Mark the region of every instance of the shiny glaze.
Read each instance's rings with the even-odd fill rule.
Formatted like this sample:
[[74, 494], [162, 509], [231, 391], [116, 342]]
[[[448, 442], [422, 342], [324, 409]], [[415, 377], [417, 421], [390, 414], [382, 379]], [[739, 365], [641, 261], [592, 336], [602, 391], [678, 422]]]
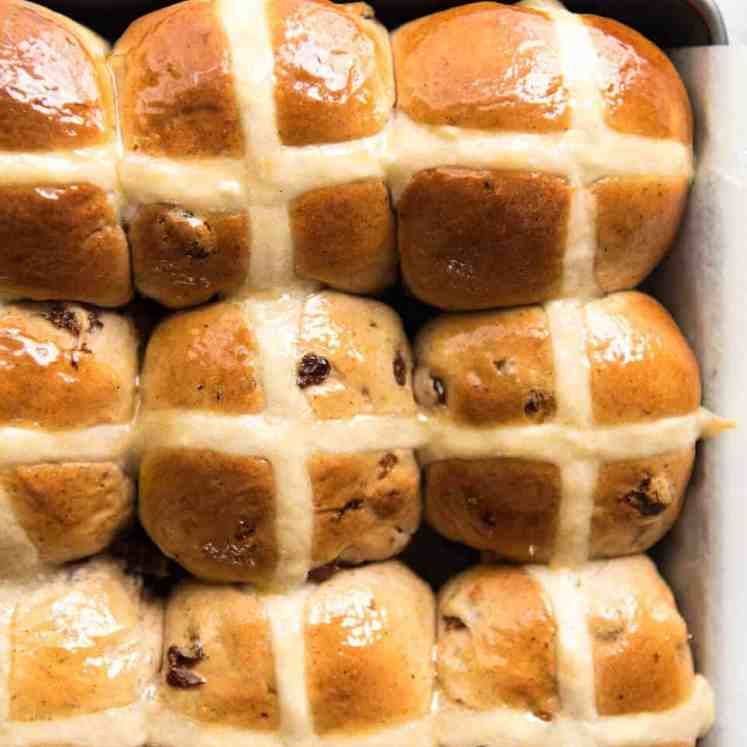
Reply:
[[[331, 372], [322, 383], [303, 389], [317, 417], [324, 419], [347, 417], [359, 414], [386, 415], [407, 415], [416, 413], [411, 383], [412, 360], [409, 345], [398, 317], [389, 307], [379, 303], [332, 292], [324, 292], [311, 297], [305, 306], [298, 345], [300, 358], [306, 353], [313, 353], [326, 358], [331, 363]], [[394, 376], [394, 363], [399, 353], [405, 366], [405, 384], [400, 386]]]
[[227, 304], [217, 304], [169, 318], [156, 329], [148, 345], [143, 372], [143, 402], [150, 409], [183, 408], [235, 414], [251, 414], [261, 411], [265, 407], [264, 395], [258, 380], [257, 365], [258, 350], [254, 333], [247, 325], [238, 307]]
[[217, 18], [213, 4], [192, 0], [149, 14], [134, 23], [116, 45], [112, 61], [118, 84], [125, 144], [130, 149], [156, 155], [189, 157], [238, 156], [243, 152], [243, 140], [231, 70], [231, 62], [224, 33]]
[[[163, 655], [159, 699], [162, 705], [196, 721], [261, 731], [276, 731], [279, 723], [279, 707], [269, 626], [261, 603], [255, 594], [227, 586], [211, 586], [193, 582], [182, 584], [170, 598], [166, 610]], [[206, 681], [200, 687], [184, 689], [171, 686], [167, 681], [169, 647], [176, 646], [185, 653], [192, 652], [197, 640], [205, 657], [189, 669]]]
[[114, 412], [119, 409], [121, 383], [115, 371], [105, 363], [96, 359], [95, 355], [79, 346], [75, 340], [66, 341], [56, 334], [49, 339], [28, 333], [25, 329], [15, 326], [13, 320], [0, 326], [0, 424], [18, 427], [40, 427], [52, 429], [79, 428], [118, 421]]
[[430, 706], [432, 681], [431, 650], [433, 639], [433, 604], [431, 592], [407, 570], [394, 562], [345, 572], [322, 584], [307, 602], [305, 637], [307, 689], [316, 733], [321, 736], [341, 729], [350, 732], [384, 728], [425, 716]]
[[[415, 386], [418, 402], [429, 410], [478, 426], [534, 424], [551, 421], [555, 414], [555, 404], [552, 347], [545, 313], [541, 308], [534, 307], [508, 311], [442, 316], [423, 330], [416, 344], [418, 361]], [[440, 402], [436, 389], [437, 381], [444, 390]]]
[[12, 720], [27, 721], [67, 717], [128, 705], [137, 698], [139, 673], [144, 657], [137, 633], [139, 618], [136, 602], [120, 580], [91, 574], [85, 584], [73, 582], [43, 590], [29, 600], [21, 603], [14, 616], [12, 637], [13, 653], [11, 665], [10, 692], [11, 696], [10, 715]]
[[324, 0], [276, 0], [272, 22], [275, 53], [276, 101], [280, 139], [286, 145], [296, 145], [351, 140], [375, 134], [382, 129], [389, 117], [391, 95], [385, 34], [364, 21], [362, 5], [337, 6]]
[[614, 20], [593, 16], [582, 16], [590, 31], [600, 62], [600, 83], [606, 106], [606, 118], [610, 127], [623, 132], [658, 138], [672, 138], [687, 143], [692, 143], [692, 114], [686, 90], [670, 59], [651, 42], [637, 32]]
[[511, 8], [493, 3], [477, 3], [435, 14], [409, 24], [396, 33], [393, 41], [400, 108], [416, 121], [431, 124], [506, 131], [553, 132], [569, 129], [570, 121], [567, 92], [563, 86], [558, 56], [555, 50], [552, 23], [541, 13], [523, 8]]
[[14, 151], [68, 149], [95, 145], [107, 139], [109, 123], [101, 90], [102, 82], [98, 66], [74, 31], [75, 25], [36, 7], [11, 0], [0, 7], [0, 149]]
[[552, 613], [538, 583], [520, 568], [480, 566], [455, 579], [442, 590], [439, 601], [438, 666], [439, 680], [446, 697], [474, 710], [487, 710], [500, 707], [528, 710], [543, 720], [549, 720], [560, 710], [555, 652], [556, 642], [556, 625]]
[[586, 595], [589, 600], [588, 628], [591, 636], [596, 693], [596, 708], [601, 717], [671, 709], [685, 701], [691, 694], [694, 682], [693, 665], [686, 625], [677, 609], [671, 592], [645, 555], [592, 566], [585, 572]]
[[700, 404], [701, 392], [698, 366], [691, 349], [667, 311], [651, 297], [637, 292], [625, 292], [586, 305], [587, 349], [591, 366], [592, 397], [595, 425], [606, 425], [625, 422], [639, 422], [694, 412]]

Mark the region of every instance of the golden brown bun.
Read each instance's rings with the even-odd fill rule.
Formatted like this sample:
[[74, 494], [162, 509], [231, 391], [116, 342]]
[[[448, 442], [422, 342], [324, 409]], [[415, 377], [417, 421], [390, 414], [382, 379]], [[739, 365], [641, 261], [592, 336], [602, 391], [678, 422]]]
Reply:
[[432, 648], [434, 641], [434, 603], [430, 589], [399, 563], [386, 563], [343, 572], [320, 586], [307, 603], [306, 648], [306, 680], [315, 730], [320, 736], [385, 728], [421, 718], [430, 711], [433, 683]]
[[[543, 583], [534, 577], [529, 569], [501, 566], [478, 566], [450, 581], [439, 595], [438, 677], [446, 700], [471, 710], [489, 710], [504, 706], [529, 711], [534, 715], [549, 721], [559, 709], [558, 677], [568, 677], [571, 669], [559, 673], [561, 662], [555, 651], [565, 633], [565, 647], [580, 645], [586, 630], [559, 629], [563, 623], [551, 604], [572, 604], [560, 594], [551, 602]], [[674, 708], [688, 699], [695, 682], [686, 626], [676, 607], [672, 594], [647, 556], [634, 557], [584, 565], [576, 573], [573, 593], [584, 599], [591, 646], [596, 708], [600, 717], [661, 711]]]
[[587, 351], [590, 362], [594, 423], [604, 425], [642, 421], [685, 414], [699, 407], [701, 396], [700, 374], [694, 354], [669, 313], [653, 298], [637, 292], [615, 294], [586, 305], [587, 333]]
[[258, 352], [254, 333], [248, 326], [238, 307], [231, 304], [216, 304], [194, 311], [174, 315], [157, 327], [148, 344], [143, 371], [143, 406], [150, 410], [181, 408], [227, 414], [253, 414], [264, 409], [264, 395], [258, 380], [257, 361]]
[[591, 189], [597, 204], [597, 237], [598, 249], [595, 259], [595, 276], [602, 290], [608, 292], [634, 287], [640, 283], [654, 265], [658, 264], [674, 241], [686, 203], [689, 185], [686, 177], [607, 177], [596, 182]]
[[[554, 39], [553, 24], [539, 11], [487, 2], [482, 2], [455, 8], [414, 21], [400, 28], [393, 36], [393, 48], [398, 86], [398, 107], [414, 120], [429, 124], [504, 131], [552, 132], [566, 130], [570, 125], [570, 113]], [[524, 45], [518, 55], [516, 47]]]
[[644, 459], [610, 462], [600, 467], [595, 494], [592, 520], [591, 557], [612, 557], [633, 552], [642, 552], [652, 546], [669, 530], [680, 515], [695, 456], [695, 447]]
[[42, 428], [52, 431], [128, 422], [133, 415], [136, 371], [136, 340], [133, 326], [127, 318], [117, 314], [97, 311], [74, 304], [14, 304], [0, 308], [0, 360], [4, 374], [0, 379], [0, 425], [30, 428]]
[[412, 359], [408, 342], [398, 316], [392, 309], [381, 303], [330, 292], [323, 292], [314, 296], [307, 302], [302, 320], [299, 344], [299, 356], [311, 353], [325, 357], [331, 365], [330, 375], [320, 384], [307, 387], [304, 391], [316, 416], [322, 420], [349, 417], [356, 415], [414, 415], [415, 407], [411, 385]]
[[[425, 517], [430, 524], [447, 537], [481, 550], [493, 550], [505, 557], [528, 562], [548, 562], [555, 546], [558, 512], [561, 500], [561, 470], [554, 464], [529, 460], [507, 458], [481, 459], [444, 459], [425, 466], [424, 478], [426, 505]], [[623, 528], [617, 526], [609, 532], [616, 540]], [[624, 525], [631, 520], [626, 514], [619, 523]]]
[[5, 0], [0, 9], [0, 149], [8, 152], [66, 150], [101, 144], [109, 138], [114, 121], [108, 74], [104, 68], [105, 44], [73, 21], [38, 5], [20, 0]]
[[218, 293], [236, 291], [246, 279], [249, 267], [250, 248], [248, 216], [244, 213], [195, 212], [167, 204], [143, 205], [137, 209], [129, 226], [128, 235], [132, 246], [135, 283], [141, 293], [170, 308], [180, 308], [205, 302]]
[[264, 459], [231, 455], [200, 449], [148, 449], [140, 466], [139, 501], [140, 517], [144, 527], [162, 551], [200, 578], [212, 581], [268, 582], [277, 562], [277, 550], [275, 536], [275, 487], [272, 465]]
[[397, 260], [395, 226], [387, 189], [382, 181], [373, 179], [321, 188], [303, 194], [291, 202], [290, 217], [294, 246], [295, 270], [298, 276], [323, 282], [341, 290], [356, 293], [378, 293], [394, 283], [397, 273]]
[[20, 525], [37, 550], [40, 560], [44, 563], [62, 563], [92, 555], [107, 547], [119, 532], [129, 524], [134, 514], [134, 491], [132, 481], [117, 464], [109, 463], [71, 463], [20, 465], [0, 470], [0, 492], [4, 492]]
[[417, 367], [415, 379], [415, 394], [421, 405], [432, 412], [445, 414], [453, 420], [476, 426], [501, 425], [533, 425], [553, 420], [556, 407], [555, 398], [552, 343], [544, 309], [537, 307], [521, 309], [439, 317], [424, 328], [417, 337], [415, 348]]
[[[258, 731], [277, 731], [281, 719], [269, 625], [260, 598], [250, 591], [229, 587], [211, 586], [190, 581], [180, 585], [170, 598], [166, 608], [161, 676], [158, 688], [158, 698], [162, 706], [196, 722], [236, 727]], [[184, 671], [202, 680], [199, 686], [184, 686]], [[187, 656], [187, 667], [178, 659]]]
[[281, 141], [287, 145], [297, 146], [345, 141], [373, 135], [380, 131], [388, 121], [394, 98], [394, 85], [388, 39], [385, 30], [370, 19], [372, 12], [364, 3], [337, 5], [325, 0], [274, 0], [269, 9], [275, 60], [277, 122]]
[[636, 31], [612, 19], [595, 16], [583, 16], [583, 21], [590, 30], [597, 53], [602, 61], [600, 87], [604, 97], [607, 122], [612, 128], [626, 133], [661, 138], [671, 138], [687, 143], [692, 142], [692, 113], [686, 89], [670, 59], [656, 46]]
[[[200, 437], [198, 424], [182, 429], [179, 448], [159, 448], [146, 442], [140, 469], [140, 519], [161, 550], [200, 578], [212, 581], [249, 582], [264, 586], [280, 583], [286, 569], [302, 556], [302, 549], [278, 547], [277, 522], [297, 522], [311, 530], [311, 569], [329, 564], [384, 560], [400, 552], [419, 525], [421, 514], [419, 470], [411, 449], [399, 449], [387, 440], [350, 451], [342, 442], [327, 449], [313, 445], [299, 458], [308, 473], [310, 523], [305, 516], [278, 514], [278, 486], [286, 485], [281, 454], [273, 465], [272, 446], [260, 444], [246, 455], [222, 452], [222, 441], [211, 448], [188, 446], [191, 439]], [[417, 412], [412, 389], [412, 355], [400, 321], [391, 309], [377, 302], [327, 291], [305, 297], [297, 329], [287, 331], [297, 343], [292, 363], [297, 397], [307, 399], [310, 409], [278, 415], [274, 402], [267, 403], [258, 374], [273, 351], [261, 349], [253, 315], [240, 302], [219, 304], [172, 316], [155, 330], [146, 352], [143, 379], [143, 414], [157, 426], [163, 410], [176, 410], [176, 415], [201, 414], [212, 429], [224, 427], [209, 416], [261, 415], [266, 418], [255, 426], [264, 434], [300, 418], [310, 418], [299, 427], [313, 428], [313, 421], [352, 419], [360, 415], [414, 418]], [[321, 375], [307, 377], [305, 366], [311, 356], [320, 364]], [[242, 442], [234, 430], [226, 433], [227, 452]], [[292, 490], [305, 490], [303, 481]], [[243, 427], [235, 420], [230, 428]], [[295, 443], [288, 442], [289, 455]]]
[[643, 555], [627, 559], [594, 564], [582, 575], [582, 583], [590, 604], [588, 620], [592, 641], [595, 675], [596, 707], [600, 716], [625, 714], [643, 711], [660, 711], [674, 708], [688, 698], [693, 686], [694, 672], [686, 624], [678, 612], [672, 593], [657, 572], [651, 560]]
[[[443, 422], [472, 428], [552, 424], [557, 420], [551, 335], [545, 312], [537, 306], [511, 310], [439, 317], [424, 328], [416, 343], [416, 395], [421, 405]], [[584, 304], [587, 357], [590, 363], [593, 426], [617, 426], [695, 413], [700, 405], [700, 377], [694, 355], [670, 315], [654, 299], [637, 292], [624, 292]], [[425, 466], [426, 519], [448, 538], [522, 562], [547, 562], [555, 550], [561, 492], [560, 468], [548, 462], [496, 456], [477, 458], [441, 458]], [[602, 462], [595, 487], [590, 557], [608, 557], [644, 551], [661, 538], [677, 519], [692, 467], [693, 448], [646, 458]]]
[[312, 485], [315, 517], [312, 556], [313, 566], [320, 566], [337, 560], [356, 563], [366, 560], [383, 560], [399, 553], [419, 526], [421, 511], [419, 485], [419, 468], [410, 450], [396, 450], [347, 455], [318, 454], [310, 460], [309, 469]]
[[447, 310], [467, 310], [528, 303], [559, 295], [571, 191], [565, 178], [533, 172], [504, 172], [443, 167], [419, 172], [410, 182], [398, 203], [399, 243], [404, 281], [412, 292], [423, 301]]
[[128, 302], [132, 295], [129, 252], [125, 235], [117, 220], [114, 209], [107, 194], [100, 188], [87, 183], [76, 183], [65, 185], [0, 185], [0, 291], [7, 296], [31, 298], [35, 300], [74, 299], [108, 307], [119, 306]]
[[243, 139], [231, 68], [231, 62], [224, 31], [216, 14], [215, 3], [200, 0], [188, 0], [147, 15], [134, 22], [116, 45], [111, 62], [117, 76], [121, 122], [125, 145], [128, 149], [158, 156], [189, 157], [240, 156], [243, 151]]
[[12, 655], [9, 683], [10, 706], [9, 717], [11, 721], [32, 722], [80, 716], [131, 705], [140, 699], [157, 666], [157, 648], [160, 644], [161, 612], [143, 597], [140, 585], [134, 578], [125, 576], [116, 564], [99, 560], [57, 573], [37, 587], [26, 590], [15, 603], [10, 624], [10, 643]]
[[440, 592], [438, 602], [438, 678], [447, 699], [471, 709], [487, 710], [503, 707], [530, 711], [539, 718], [550, 720], [561, 708], [557, 686], [556, 653], [556, 623], [551, 609], [538, 582], [519, 568], [478, 566], [450, 581]]
[[[573, 105], [562, 68], [557, 23], [540, 10], [480, 2], [436, 13], [403, 26], [392, 37], [398, 93], [398, 117], [441, 139], [444, 154], [421, 167], [403, 185], [397, 203], [399, 242], [403, 278], [414, 296], [444, 310], [474, 310], [534, 303], [575, 293], [572, 282], [565, 284], [563, 260], [571, 234], [573, 188], [565, 177], [576, 177], [575, 167], [597, 164], [581, 181], [591, 196], [587, 231], [597, 236], [588, 275], [606, 292], [634, 287], [653, 269], [671, 245], [682, 217], [688, 189], [687, 167], [671, 175], [656, 175], [671, 166], [672, 159], [651, 165], [652, 174], [625, 174], [604, 165], [605, 159], [618, 158], [633, 144], [608, 145], [594, 153], [596, 136], [579, 117], [578, 141], [587, 144], [590, 152], [572, 156], [575, 166], [546, 166], [547, 172], [533, 172], [533, 164], [544, 151], [561, 152], [559, 138], [572, 127]], [[638, 33], [612, 20], [578, 15], [578, 24], [589, 32], [591, 53], [595, 54], [602, 118], [612, 134], [648, 137], [648, 146], [684, 145], [683, 158], [692, 145], [692, 113], [684, 86], [668, 57]], [[488, 169], [502, 158], [486, 151], [484, 169], [459, 157], [459, 146], [478, 133], [497, 144], [497, 138], [515, 139], [509, 166]], [[403, 135], [400, 157], [407, 158], [408, 135]], [[446, 156], [448, 138], [454, 139], [453, 157]], [[518, 141], [519, 136], [539, 136], [540, 141]], [[571, 64], [588, 64], [581, 56]]]

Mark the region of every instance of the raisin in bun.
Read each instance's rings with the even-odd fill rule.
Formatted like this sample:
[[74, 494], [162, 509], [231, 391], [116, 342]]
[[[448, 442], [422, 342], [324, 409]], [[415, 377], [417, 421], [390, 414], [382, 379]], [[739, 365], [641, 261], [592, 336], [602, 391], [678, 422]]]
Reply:
[[563, 745], [589, 743], [621, 747], [634, 747], [661, 744], [692, 747], [713, 721], [713, 693], [703, 677], [694, 675], [687, 629], [669, 589], [647, 557], [635, 557], [590, 563], [573, 571], [551, 570], [538, 566], [477, 566], [449, 582], [440, 592], [438, 603], [437, 673], [440, 695], [436, 726], [438, 744], [448, 747]]
[[302, 583], [310, 569], [333, 562], [354, 563], [391, 557], [402, 549], [420, 522], [419, 472], [412, 449], [421, 437], [411, 385], [412, 363], [410, 349], [397, 315], [383, 304], [328, 291], [308, 294], [294, 291], [259, 295], [178, 314], [161, 323], [150, 340], [144, 363], [142, 428], [145, 447], [140, 470], [140, 515], [145, 528], [163, 551], [201, 579], [284, 585]]
[[392, 40], [398, 96], [392, 143], [394, 156], [389, 178], [398, 211], [399, 245], [404, 280], [416, 297], [447, 310], [473, 310], [632, 288], [652, 270], [672, 243], [681, 217], [692, 172], [692, 126], [689, 99], [679, 76], [665, 54], [638, 33], [614, 20], [570, 13], [554, 0], [536, 0], [515, 5], [481, 2], [454, 8], [411, 22], [395, 32]]
[[92, 555], [107, 546], [118, 531], [131, 521], [134, 512], [133, 483], [126, 470], [131, 440], [131, 421], [134, 416], [137, 367], [137, 343], [133, 325], [122, 315], [64, 303], [31, 303], [0, 306], [0, 513], [3, 519], [0, 531], [0, 574], [9, 575], [31, 571], [41, 564], [56, 564]]
[[726, 425], [701, 408], [700, 374], [693, 353], [671, 317], [654, 299], [637, 292], [623, 292], [593, 301], [558, 301], [535, 307], [439, 317], [422, 330], [416, 345], [415, 397], [432, 417], [432, 439], [420, 454], [425, 465], [426, 517], [445, 536], [519, 562], [576, 561], [635, 553], [649, 548], [670, 528], [678, 516], [693, 463], [695, 440]]
[[393, 562], [342, 571], [320, 585], [309, 584], [282, 596], [259, 594], [245, 587], [207, 585], [192, 580], [179, 586], [167, 603], [161, 675], [148, 723], [151, 747], [172, 747], [228, 744], [240, 746], [279, 747], [288, 744], [348, 745], [352, 747], [421, 744], [431, 744], [429, 717], [433, 687], [434, 603], [430, 589], [402, 565]]
[[108, 560], [98, 559], [43, 575], [24, 585], [3, 584], [0, 633], [2, 657], [0, 686], [5, 710], [0, 728], [3, 744], [18, 747], [89, 747], [94, 744], [109, 747], [141, 747], [147, 743], [144, 701], [158, 666], [163, 618], [160, 606], [145, 593], [139, 580], [122, 572], [118, 564]]
[[118, 220], [119, 208], [115, 111], [109, 73], [106, 67], [107, 45], [87, 29], [43, 7], [21, 0], [7, 0], [0, 8], [0, 297], [86, 301], [107, 307], [125, 304], [131, 296], [129, 249]]
[[337, 5], [325, 0], [220, 1], [188, 0], [137, 20], [116, 45], [111, 62], [117, 78], [125, 153], [121, 171], [127, 198], [127, 211], [136, 285], [143, 293], [172, 308], [190, 306], [243, 285], [263, 289], [301, 277], [353, 292], [377, 292], [394, 281], [396, 266], [393, 218], [383, 177], [383, 131], [390, 118], [394, 87], [388, 37], [363, 3]]

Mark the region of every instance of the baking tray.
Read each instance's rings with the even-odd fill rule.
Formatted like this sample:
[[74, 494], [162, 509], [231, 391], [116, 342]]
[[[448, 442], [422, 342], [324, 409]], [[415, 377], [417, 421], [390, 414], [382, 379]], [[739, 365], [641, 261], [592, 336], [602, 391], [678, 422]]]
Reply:
[[[635, 28], [664, 48], [728, 44], [728, 37], [722, 14], [714, 0], [567, 0], [565, 4], [574, 11], [610, 16]], [[37, 0], [76, 19], [111, 40], [118, 38], [132, 20], [155, 9], [171, 4], [161, 0]], [[452, 0], [366, 0], [375, 10], [379, 19], [391, 28], [414, 18], [448, 7], [465, 3]]]
[[[739, 341], [747, 335], [747, 310], [743, 278], [747, 277], [747, 253], [744, 249], [744, 214], [747, 210], [747, 154], [743, 133], [747, 132], [747, 103], [742, 103], [747, 72], [747, 49], [723, 49], [729, 40], [721, 12], [713, 0], [565, 0], [571, 10], [613, 17], [633, 27], [667, 49], [680, 48], [671, 54], [689, 86], [695, 112], [698, 171], [683, 227], [673, 250], [645, 286], [671, 310], [697, 354], [703, 375], [704, 404], [715, 411], [747, 422], [747, 346]], [[747, 515], [744, 486], [745, 447], [737, 432], [699, 446], [696, 466], [682, 518], [670, 535], [654, 549], [654, 556], [672, 586], [690, 626], [697, 667], [710, 679], [717, 693], [717, 723], [701, 747], [743, 747], [747, 733], [744, 705], [747, 700], [747, 659], [744, 639], [747, 628], [747, 589], [744, 546]], [[116, 40], [134, 18], [171, 3], [158, 0], [40, 0], [85, 24], [109, 39]], [[449, 542], [424, 527], [404, 555], [409, 565], [436, 586], [477, 560], [477, 552]], [[368, 0], [389, 28], [436, 10], [461, 4], [458, 0]], [[411, 299], [396, 297], [411, 334], [432, 312]], [[449, 563], [437, 568], [432, 558], [449, 556]]]

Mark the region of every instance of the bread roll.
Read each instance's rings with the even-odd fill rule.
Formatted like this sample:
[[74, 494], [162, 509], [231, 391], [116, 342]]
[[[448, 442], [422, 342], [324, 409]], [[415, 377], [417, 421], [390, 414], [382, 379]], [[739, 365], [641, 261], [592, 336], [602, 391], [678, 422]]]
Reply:
[[108, 747], [142, 747], [146, 741], [144, 697], [158, 666], [162, 623], [161, 608], [144, 593], [139, 580], [124, 575], [116, 563], [99, 559], [42, 576], [27, 584], [4, 584], [0, 593], [3, 597], [0, 630], [2, 657], [0, 686], [4, 707], [0, 730], [3, 744], [24, 747], [63, 745], [67, 747], [87, 747], [104, 744]]
[[549, 570], [542, 567], [478, 566], [452, 580], [441, 590], [438, 602], [437, 670], [441, 694], [436, 722], [437, 742], [445, 747], [491, 747], [499, 745], [563, 745], [587, 742], [618, 747], [661, 744], [694, 746], [696, 739], [707, 731], [713, 720], [713, 695], [705, 679], [694, 674], [687, 629], [669, 589], [646, 556], [634, 557], [587, 564], [575, 571]]
[[109, 74], [105, 66], [107, 47], [104, 41], [72, 21], [35, 4], [18, 0], [7, 0], [0, 9], [0, 297], [89, 301], [104, 306], [124, 305], [131, 296], [129, 252], [124, 234], [118, 223], [116, 120]]
[[352, 747], [380, 745], [431, 744], [428, 718], [433, 687], [434, 601], [429, 588], [402, 566], [392, 562], [341, 572], [320, 585], [311, 584], [284, 596], [265, 595], [231, 586], [211, 586], [192, 581], [182, 584], [167, 603], [163, 663], [155, 700], [149, 719], [149, 743], [154, 747], [172, 747], [218, 745], [274, 747], [290, 744], [348, 745]]
[[409, 23], [395, 32], [392, 39], [399, 102], [393, 130], [390, 181], [397, 205], [402, 273], [412, 293], [428, 303], [447, 310], [477, 310], [630, 288], [638, 284], [662, 258], [676, 234], [692, 173], [692, 117], [686, 90], [667, 56], [638, 33], [610, 19], [568, 13], [556, 0], [535, 0], [510, 6], [485, 1], [457, 7]]
[[32, 571], [40, 564], [57, 564], [91, 555], [107, 546], [119, 530], [131, 521], [134, 512], [133, 485], [126, 469], [135, 405], [135, 385], [137, 372], [136, 337], [132, 324], [124, 316], [71, 304], [11, 304], [0, 308], [0, 516], [0, 575], [5, 576]]
[[122, 169], [136, 284], [141, 292], [172, 308], [191, 306], [245, 285], [262, 288], [290, 282], [297, 276], [354, 292], [376, 292], [394, 282], [396, 266], [393, 218], [383, 177], [383, 129], [389, 120], [395, 92], [387, 36], [364, 4], [336, 5], [326, 0], [277, 0], [262, 2], [188, 0], [143, 17], [133, 24], [116, 46], [111, 62], [117, 78], [125, 153]]
[[563, 301], [512, 310], [438, 317], [421, 332], [416, 344], [415, 396], [433, 417], [431, 440], [421, 453], [425, 468], [426, 516], [435, 528], [450, 538], [520, 562], [571, 561], [630, 554], [648, 549], [670, 528], [678, 516], [693, 463], [695, 440], [726, 425], [701, 408], [700, 376], [694, 355], [669, 314], [654, 299], [637, 292], [625, 292], [586, 302]]
[[145, 446], [140, 473], [140, 514], [144, 526], [163, 551], [201, 579], [286, 585], [303, 582], [310, 569], [334, 562], [351, 563], [388, 558], [400, 551], [420, 523], [419, 472], [411, 449], [420, 437], [411, 385], [412, 358], [399, 318], [385, 305], [332, 292], [295, 293], [256, 295], [244, 301], [218, 304], [171, 317], [156, 329], [146, 352], [143, 379], [143, 439]]

